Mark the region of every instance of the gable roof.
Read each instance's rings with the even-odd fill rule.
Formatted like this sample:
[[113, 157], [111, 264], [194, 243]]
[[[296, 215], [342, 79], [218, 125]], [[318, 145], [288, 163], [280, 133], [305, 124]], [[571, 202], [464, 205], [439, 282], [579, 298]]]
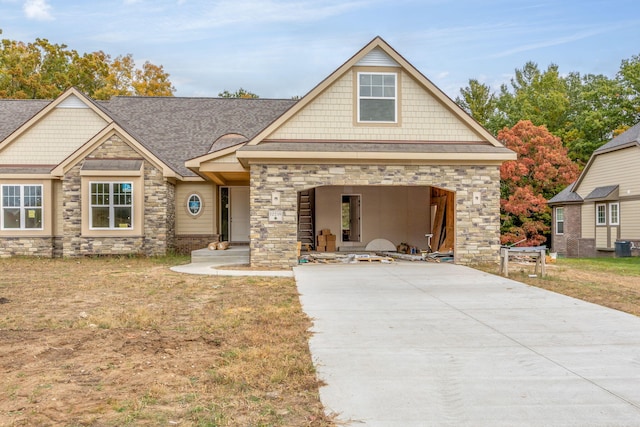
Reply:
[[593, 152], [587, 163], [576, 182], [573, 185], [573, 189], [577, 189], [593, 164], [596, 157], [603, 154], [618, 150], [632, 148], [640, 148], [640, 122], [627, 130]]
[[640, 122], [627, 130], [599, 148], [592, 153], [595, 155], [621, 148], [625, 147], [629, 145], [640, 145]]
[[575, 182], [566, 187], [559, 193], [557, 194], [546, 203], [549, 205], [563, 204], [578, 203], [582, 203], [583, 201], [582, 197], [578, 194], [572, 191], [574, 186]]
[[379, 36], [376, 37], [308, 93], [293, 107], [284, 113], [252, 139], [245, 147], [243, 151], [249, 151], [249, 147], [258, 145], [266, 138], [309, 104], [353, 67], [358, 65], [367, 55], [372, 54], [379, 61], [393, 61], [406, 72], [460, 120], [492, 146], [502, 148], [504, 147], [494, 136], [463, 110], [452, 100]]
[[[133, 139], [151, 154], [181, 176], [192, 177], [197, 175], [185, 166], [186, 160], [248, 140], [294, 104], [295, 100], [202, 98], [156, 97], [115, 97], [108, 101], [93, 101], [72, 87], [55, 100], [0, 100], [0, 147], [8, 144], [50, 111], [72, 95], [76, 96]], [[27, 167], [19, 170], [34, 169]]]
[[51, 103], [51, 100], [19, 100], [8, 99], [0, 101], [0, 142], [4, 140], [21, 126], [49, 104]]
[[[84, 104], [91, 109], [106, 122], [110, 121], [110, 117], [95, 104], [96, 103], [73, 86], [61, 94], [59, 97], [52, 101], [47, 101], [46, 105], [38, 110], [34, 115], [20, 124], [17, 128], [4, 138], [0, 140], [0, 151], [9, 145], [50, 113], [54, 109], [64, 103], [71, 100], [75, 103], [76, 102]], [[12, 100], [2, 100], [3, 107], [8, 108], [13, 107], [19, 111], [21, 107], [13, 105]], [[36, 109], [39, 104], [43, 100], [30, 100], [30, 104], [34, 104], [30, 108]], [[7, 114], [11, 114], [12, 112], [7, 111]]]

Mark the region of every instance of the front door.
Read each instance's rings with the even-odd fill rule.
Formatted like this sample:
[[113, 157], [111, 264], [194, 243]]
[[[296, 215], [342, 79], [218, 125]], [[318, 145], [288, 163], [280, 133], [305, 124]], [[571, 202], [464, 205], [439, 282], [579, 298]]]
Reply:
[[250, 195], [249, 187], [228, 187], [229, 191], [229, 199], [228, 203], [229, 209], [228, 215], [229, 221], [229, 241], [236, 242], [249, 242], [250, 224]]

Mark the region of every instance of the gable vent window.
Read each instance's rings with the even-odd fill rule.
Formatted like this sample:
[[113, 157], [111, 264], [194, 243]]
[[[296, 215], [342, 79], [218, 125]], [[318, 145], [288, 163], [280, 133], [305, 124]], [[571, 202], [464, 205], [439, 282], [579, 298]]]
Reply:
[[358, 122], [386, 123], [397, 123], [397, 77], [396, 73], [358, 73]]

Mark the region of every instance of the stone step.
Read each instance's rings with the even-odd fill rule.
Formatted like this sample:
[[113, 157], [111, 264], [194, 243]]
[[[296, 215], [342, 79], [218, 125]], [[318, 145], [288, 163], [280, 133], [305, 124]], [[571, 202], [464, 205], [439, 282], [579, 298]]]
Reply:
[[210, 250], [206, 248], [195, 250], [191, 252], [191, 263], [202, 262], [222, 262], [232, 264], [240, 264], [249, 262], [249, 258], [250, 250], [248, 246], [232, 246], [225, 250]]

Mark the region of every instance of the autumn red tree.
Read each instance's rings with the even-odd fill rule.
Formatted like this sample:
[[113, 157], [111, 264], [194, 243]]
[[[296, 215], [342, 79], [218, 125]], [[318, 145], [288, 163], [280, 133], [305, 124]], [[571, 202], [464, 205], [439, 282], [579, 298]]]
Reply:
[[501, 168], [501, 240], [503, 244], [514, 243], [526, 238], [525, 245], [541, 245], [548, 239], [544, 236], [550, 232], [551, 212], [546, 201], [578, 178], [579, 171], [578, 166], [567, 156], [567, 150], [563, 145], [561, 139], [551, 134], [545, 126], [536, 126], [530, 121], [520, 121], [510, 129], [505, 128], [498, 133], [498, 139], [508, 148], [517, 153], [517, 160], [504, 162]]

